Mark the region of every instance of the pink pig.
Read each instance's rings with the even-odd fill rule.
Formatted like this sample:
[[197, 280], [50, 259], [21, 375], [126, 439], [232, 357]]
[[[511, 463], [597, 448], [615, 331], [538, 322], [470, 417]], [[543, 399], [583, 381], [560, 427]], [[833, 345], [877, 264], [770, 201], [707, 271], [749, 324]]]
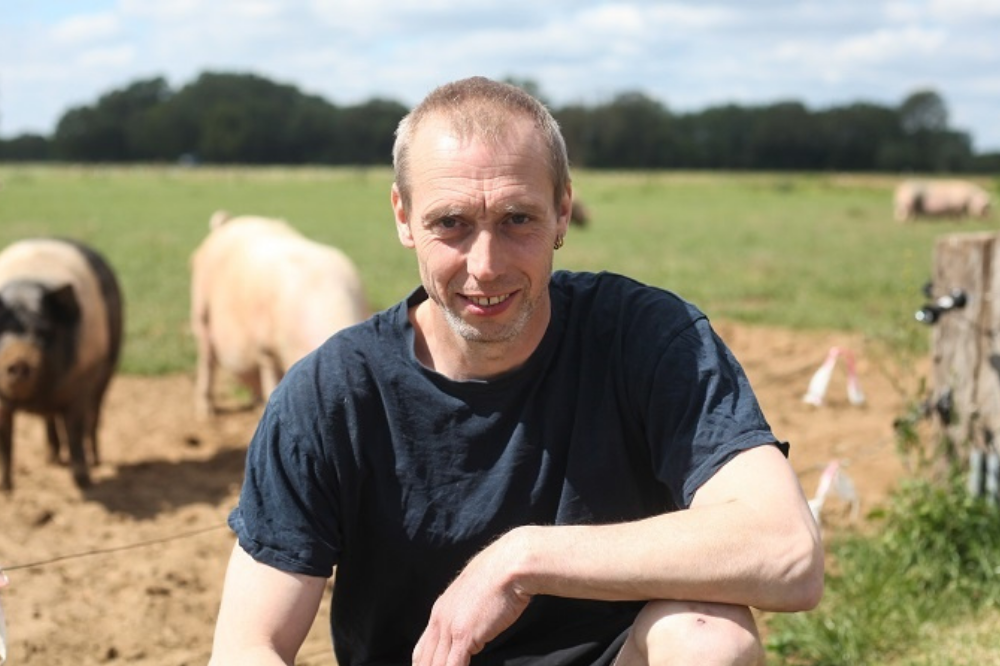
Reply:
[[311, 241], [283, 221], [252, 216], [232, 217], [220, 210], [211, 217], [209, 234], [192, 255], [191, 322], [198, 353], [195, 404], [196, 416], [204, 420], [217, 413], [213, 397], [214, 375], [220, 366], [250, 388], [256, 399], [267, 399], [288, 368], [337, 331], [366, 319], [370, 313], [358, 270], [351, 260], [337, 248]]
[[922, 217], [945, 217], [960, 218], [965, 216], [984, 218], [989, 215], [991, 202], [989, 193], [974, 183], [957, 180], [929, 180], [927, 181], [905, 181], [896, 188], [894, 195], [894, 214], [897, 221], [903, 222]]

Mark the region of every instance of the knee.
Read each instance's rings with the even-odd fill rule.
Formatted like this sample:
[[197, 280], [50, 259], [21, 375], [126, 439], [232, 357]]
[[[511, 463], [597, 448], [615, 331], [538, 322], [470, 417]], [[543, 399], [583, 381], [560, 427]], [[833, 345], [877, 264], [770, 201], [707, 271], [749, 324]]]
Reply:
[[743, 606], [685, 601], [654, 601], [648, 603], [636, 619], [617, 666], [631, 666], [636, 663], [660, 666], [679, 664], [758, 666], [763, 663], [763, 651], [755, 622], [749, 609]]

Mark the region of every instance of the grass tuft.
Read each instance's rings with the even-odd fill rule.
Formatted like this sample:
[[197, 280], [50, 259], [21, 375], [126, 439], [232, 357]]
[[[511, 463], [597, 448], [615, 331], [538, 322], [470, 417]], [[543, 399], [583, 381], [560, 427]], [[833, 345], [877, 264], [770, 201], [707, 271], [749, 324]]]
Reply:
[[875, 536], [845, 535], [831, 544], [832, 563], [828, 570], [825, 596], [819, 608], [809, 613], [774, 616], [769, 623], [768, 648], [778, 664], [824, 666], [932, 663], [936, 664], [961, 663], [936, 650], [930, 662], [913, 661], [922, 657], [909, 651], [928, 631], [939, 635], [954, 626], [967, 624], [982, 610], [1000, 611], [1000, 512], [983, 499], [970, 497], [957, 477], [945, 487], [922, 480], [904, 481], [886, 509], [870, 517], [877, 527]]

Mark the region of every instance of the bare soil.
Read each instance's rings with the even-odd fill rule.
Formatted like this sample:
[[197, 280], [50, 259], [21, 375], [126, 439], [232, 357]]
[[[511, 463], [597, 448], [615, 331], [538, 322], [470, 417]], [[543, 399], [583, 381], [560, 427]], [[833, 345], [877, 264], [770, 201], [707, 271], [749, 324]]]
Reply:
[[[5, 566], [12, 584], [0, 593], [8, 627], [9, 663], [18, 666], [84, 666], [92, 664], [196, 665], [208, 660], [225, 567], [234, 540], [224, 522], [239, 493], [246, 446], [260, 413], [258, 408], [242, 408], [234, 397], [229, 410], [208, 426], [193, 421], [193, 373], [158, 378], [119, 376], [111, 384], [100, 432], [102, 464], [93, 471], [94, 487], [82, 492], [74, 486], [68, 468], [46, 464], [43, 424], [31, 415], [19, 415], [15, 430], [15, 491], [0, 497], [0, 565]], [[791, 460], [807, 496], [813, 496], [822, 468], [833, 459], [841, 460], [860, 497], [863, 513], [882, 501], [905, 471], [896, 449], [892, 423], [905, 409], [927, 367], [898, 368], [866, 347], [860, 338], [838, 333], [808, 334], [722, 324], [718, 329], [742, 361], [778, 436], [792, 443]], [[838, 364], [822, 407], [802, 401], [811, 376], [834, 345], [851, 349], [858, 358], [858, 372], [867, 403], [855, 406], [847, 400], [844, 366]], [[327, 632], [327, 599], [297, 662], [304, 665], [335, 664]], [[831, 496], [822, 513], [825, 531], [851, 528], [844, 503]]]

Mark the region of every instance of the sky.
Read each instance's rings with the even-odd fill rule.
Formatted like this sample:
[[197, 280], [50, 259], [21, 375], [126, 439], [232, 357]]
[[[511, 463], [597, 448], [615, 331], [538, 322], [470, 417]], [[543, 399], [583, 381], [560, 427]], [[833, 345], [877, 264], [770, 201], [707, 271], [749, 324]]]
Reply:
[[52, 134], [61, 115], [74, 106], [93, 105], [101, 95], [141, 79], [163, 76], [176, 91], [205, 71], [256, 74], [346, 106], [379, 97], [412, 106], [437, 85], [470, 75], [534, 80], [551, 105], [604, 103], [625, 92], [643, 92], [678, 114], [729, 103], [752, 105], [798, 100], [813, 110], [864, 102], [896, 107], [915, 90], [935, 90], [947, 104], [950, 127], [970, 134], [975, 152], [1000, 151], [1000, 0], [695, 0], [684, 2], [577, 0], [21, 0], [0, 0], [0, 136], [7, 138], [23, 133]]

